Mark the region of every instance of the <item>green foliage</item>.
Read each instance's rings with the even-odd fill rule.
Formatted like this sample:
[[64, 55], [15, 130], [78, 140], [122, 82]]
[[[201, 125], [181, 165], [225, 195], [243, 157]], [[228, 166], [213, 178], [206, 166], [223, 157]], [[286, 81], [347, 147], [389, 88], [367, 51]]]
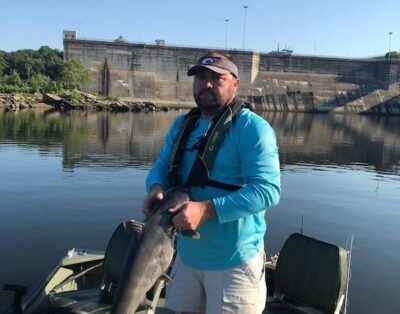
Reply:
[[6, 52], [0, 50], [0, 79], [3, 75], [3, 73], [6, 67], [7, 67], [6, 60]]
[[8, 66], [6, 69], [6, 74], [10, 74], [13, 70], [17, 71], [19, 75], [22, 80], [27, 80], [31, 78], [35, 74], [40, 73], [44, 73], [44, 64], [38, 51], [27, 49], [25, 50], [19, 50], [11, 53], [7, 55], [7, 59], [6, 59]]
[[385, 54], [385, 58], [388, 59], [390, 55], [390, 58], [400, 58], [400, 52], [396, 51], [392, 51], [390, 52], [389, 52]]
[[29, 87], [30, 85], [31, 92], [49, 92], [53, 90], [53, 86], [51, 85], [51, 81], [50, 77], [47, 76], [42, 74], [36, 74], [28, 81]]
[[[63, 52], [56, 49], [52, 49], [47, 46], [41, 46], [38, 51], [27, 49], [8, 53], [0, 50], [0, 92], [10, 93], [15, 92], [51, 92], [58, 93], [64, 90], [71, 90], [81, 88], [90, 83], [91, 78], [90, 73], [79, 60], [71, 60], [65, 63], [63, 60]], [[81, 96], [72, 94], [71, 98], [77, 98]]]
[[63, 60], [63, 52], [56, 49], [52, 49], [47, 46], [42, 46], [38, 51], [43, 61], [44, 67], [44, 72], [43, 74], [51, 78], [51, 80], [58, 80], [61, 78], [62, 70], [64, 65]]
[[78, 89], [83, 87], [91, 82], [90, 72], [84, 66], [79, 60], [73, 59], [63, 64], [64, 66], [62, 72], [62, 79], [64, 88], [69, 89]]
[[3, 75], [0, 79], [0, 92], [8, 93], [21, 92], [29, 92], [29, 88], [27, 84], [22, 80], [21, 79], [18, 72], [14, 70], [8, 75]]
[[16, 70], [12, 70], [12, 71], [10, 74], [10, 75], [5, 76], [5, 81], [4, 79], [5, 84], [10, 85], [14, 85], [18, 87], [20, 87], [24, 84], [23, 83], [18, 72]]
[[116, 102], [118, 101], [120, 96], [118, 95], [107, 95], [109, 96], [105, 96], [104, 99], [108, 101], [112, 101]]
[[83, 94], [75, 90], [63, 90], [58, 93], [60, 94], [62, 98], [69, 99], [73, 102], [78, 102], [82, 100], [83, 98]]

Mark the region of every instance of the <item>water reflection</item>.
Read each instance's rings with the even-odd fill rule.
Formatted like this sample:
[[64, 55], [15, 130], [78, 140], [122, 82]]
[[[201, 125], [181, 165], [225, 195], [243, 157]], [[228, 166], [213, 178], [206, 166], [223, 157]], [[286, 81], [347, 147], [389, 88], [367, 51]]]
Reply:
[[399, 174], [400, 143], [398, 139], [400, 132], [400, 117], [379, 118], [370, 116], [352, 115], [334, 115], [324, 114], [318, 115], [295, 113], [269, 112], [261, 114], [276, 130], [280, 150], [281, 160], [283, 165], [301, 164], [334, 165], [347, 166], [352, 168], [363, 167], [370, 167], [376, 171], [395, 174]]
[[7, 143], [26, 146], [43, 150], [48, 150], [53, 146], [62, 146], [63, 162], [63, 170], [72, 170], [77, 167], [121, 167], [130, 166], [148, 168], [154, 160], [157, 155], [168, 127], [179, 112], [175, 112], [159, 114], [118, 114], [106, 112], [83, 112], [73, 111], [61, 113], [57, 112], [43, 112], [26, 111], [11, 113], [0, 113], [0, 140], [3, 144]]
[[[15, 113], [0, 113], [0, 141], [4, 143], [8, 142], [37, 148], [42, 152], [56, 150], [62, 145], [63, 163], [64, 170], [72, 170], [77, 167], [138, 167], [147, 169], [155, 159], [162, 144], [165, 133], [173, 120], [180, 112], [145, 114], [117, 114], [105, 112], [84, 112], [72, 111], [63, 113], [51, 111], [42, 112], [27, 111]], [[297, 113], [273, 112], [259, 113], [275, 128], [280, 149], [282, 167], [295, 164], [337, 165], [355, 168], [361, 167], [384, 173], [399, 175], [400, 145], [400, 117], [384, 117], [353, 115], [336, 115], [322, 114], [318, 115]]]
[[64, 142], [64, 152], [63, 167], [67, 169], [84, 166], [123, 167], [130, 166], [146, 168], [153, 162], [162, 144], [164, 133], [174, 117], [177, 113], [167, 114], [160, 116], [156, 114], [126, 114], [100, 113], [86, 113], [83, 120], [81, 114], [76, 112], [71, 114], [70, 118], [75, 128], [87, 128], [89, 131], [89, 136], [78, 145], [75, 139]]

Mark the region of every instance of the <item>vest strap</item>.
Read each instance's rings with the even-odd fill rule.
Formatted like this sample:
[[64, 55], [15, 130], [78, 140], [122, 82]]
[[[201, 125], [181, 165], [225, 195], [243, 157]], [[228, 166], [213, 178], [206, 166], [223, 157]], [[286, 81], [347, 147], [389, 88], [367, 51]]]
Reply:
[[[206, 186], [210, 186], [231, 191], [235, 191], [241, 188], [241, 186], [216, 181], [209, 179], [210, 172], [212, 168], [218, 152], [219, 148], [223, 142], [226, 134], [241, 109], [248, 105], [244, 101], [235, 99], [232, 103], [223, 110], [219, 115], [214, 118], [211, 126], [207, 132], [204, 143], [200, 148], [196, 156], [191, 170], [185, 185], [202, 187]], [[200, 108], [194, 108], [185, 116], [182, 128], [178, 136], [172, 152], [171, 166], [168, 175], [172, 186], [180, 185], [178, 177], [178, 171], [189, 135], [192, 131], [201, 115]]]

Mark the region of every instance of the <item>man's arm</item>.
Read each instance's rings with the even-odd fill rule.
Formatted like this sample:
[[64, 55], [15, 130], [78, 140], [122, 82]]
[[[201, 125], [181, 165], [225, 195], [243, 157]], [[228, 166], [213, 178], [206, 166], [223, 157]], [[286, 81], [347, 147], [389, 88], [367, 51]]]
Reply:
[[220, 223], [228, 222], [253, 214], [271, 207], [278, 204], [280, 196], [280, 171], [278, 151], [275, 134], [274, 130], [260, 117], [256, 116], [255, 118], [247, 122], [243, 125], [239, 125], [239, 131], [238, 150], [240, 161], [241, 176], [243, 177], [245, 184], [241, 189], [221, 197], [217, 197], [212, 200], [214, 205], [216, 214]]
[[185, 204], [174, 207], [169, 210], [171, 213], [178, 212], [173, 218], [173, 222], [176, 228], [184, 230], [194, 230], [198, 228], [205, 220], [210, 219], [216, 219], [216, 214], [213, 202], [210, 200], [199, 202], [194, 202], [190, 201]]
[[207, 219], [217, 219], [221, 223], [232, 221], [253, 214], [277, 204], [280, 196], [280, 171], [278, 153], [274, 130], [264, 121], [258, 120], [255, 125], [248, 125], [244, 128], [240, 128], [242, 132], [239, 141], [238, 151], [241, 162], [241, 173], [246, 184], [242, 188], [235, 192], [229, 193], [224, 196], [200, 202], [189, 202], [182, 206], [170, 209], [172, 213], [181, 210], [173, 219], [174, 224], [179, 228], [186, 229], [195, 229]]

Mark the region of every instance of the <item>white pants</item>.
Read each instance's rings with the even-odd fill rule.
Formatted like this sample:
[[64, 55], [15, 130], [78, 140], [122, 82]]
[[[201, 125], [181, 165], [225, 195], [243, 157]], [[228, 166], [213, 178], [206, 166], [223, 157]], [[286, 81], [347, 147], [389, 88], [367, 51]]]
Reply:
[[266, 298], [266, 287], [264, 267], [265, 263], [265, 254], [263, 250], [256, 257], [245, 263], [232, 268], [214, 271], [206, 271], [190, 268], [184, 265], [178, 255], [175, 260], [171, 273], [172, 281], [167, 285], [166, 296], [167, 307], [171, 310], [178, 312], [189, 312], [215, 314], [221, 314], [230, 313], [235, 314], [239, 313], [252, 314], [262, 313], [265, 306]]

